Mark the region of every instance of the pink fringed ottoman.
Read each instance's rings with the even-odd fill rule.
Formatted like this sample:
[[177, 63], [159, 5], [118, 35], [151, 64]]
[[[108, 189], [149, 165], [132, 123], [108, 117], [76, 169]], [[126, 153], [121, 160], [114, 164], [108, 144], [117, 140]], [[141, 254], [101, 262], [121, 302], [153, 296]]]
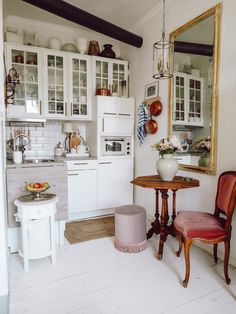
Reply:
[[138, 205], [126, 205], [116, 208], [115, 213], [115, 241], [114, 246], [120, 251], [125, 252], [136, 253], [146, 249], [147, 245], [146, 230], [146, 210], [142, 207]]

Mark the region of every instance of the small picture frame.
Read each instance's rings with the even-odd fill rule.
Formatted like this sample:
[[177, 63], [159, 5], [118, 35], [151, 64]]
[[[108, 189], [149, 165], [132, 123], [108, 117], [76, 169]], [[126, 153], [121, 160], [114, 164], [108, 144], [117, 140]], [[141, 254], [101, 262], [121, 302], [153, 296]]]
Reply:
[[159, 92], [159, 82], [155, 82], [145, 85], [145, 100], [154, 98], [158, 96]]

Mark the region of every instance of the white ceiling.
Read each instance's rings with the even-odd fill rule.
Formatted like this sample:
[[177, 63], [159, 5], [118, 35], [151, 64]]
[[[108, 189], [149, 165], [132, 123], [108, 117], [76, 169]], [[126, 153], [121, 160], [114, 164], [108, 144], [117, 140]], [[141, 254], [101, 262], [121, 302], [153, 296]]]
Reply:
[[[129, 30], [146, 14], [156, 5], [162, 0], [67, 0], [65, 1], [77, 7], [112, 23], [125, 29]], [[5, 15], [14, 15], [32, 19], [40, 20], [45, 22], [49, 22], [62, 24], [68, 26], [75, 26], [76, 24], [67, 21], [63, 19], [31, 5], [24, 2], [20, 0], [5, 0]]]

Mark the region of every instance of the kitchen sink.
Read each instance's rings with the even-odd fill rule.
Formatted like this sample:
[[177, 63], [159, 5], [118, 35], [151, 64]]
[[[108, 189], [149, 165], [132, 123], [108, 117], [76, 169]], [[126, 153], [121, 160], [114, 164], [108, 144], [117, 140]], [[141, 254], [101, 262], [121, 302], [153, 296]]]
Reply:
[[36, 159], [26, 159], [22, 162], [25, 163], [45, 163], [50, 162], [54, 162], [57, 160], [50, 158], [36, 158], [38, 159], [34, 158]]

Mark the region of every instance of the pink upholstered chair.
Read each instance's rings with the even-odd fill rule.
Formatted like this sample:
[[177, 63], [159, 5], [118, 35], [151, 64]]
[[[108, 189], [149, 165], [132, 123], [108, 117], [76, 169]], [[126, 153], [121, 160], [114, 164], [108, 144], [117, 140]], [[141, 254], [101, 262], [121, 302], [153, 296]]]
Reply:
[[176, 256], [180, 256], [182, 249], [182, 242], [184, 242], [184, 247], [186, 270], [185, 278], [182, 285], [187, 288], [190, 274], [190, 247], [193, 242], [202, 242], [212, 244], [214, 245], [213, 253], [216, 264], [218, 259], [217, 254], [217, 249], [218, 243], [223, 242], [225, 246], [224, 265], [224, 272], [226, 283], [230, 284], [231, 281], [228, 275], [228, 265], [230, 250], [231, 226], [231, 222], [236, 200], [236, 171], [228, 171], [221, 174], [218, 180], [217, 192], [215, 202], [215, 209], [214, 214], [204, 212], [192, 211], [180, 211], [174, 221], [174, 226], [179, 239], [179, 249]]

